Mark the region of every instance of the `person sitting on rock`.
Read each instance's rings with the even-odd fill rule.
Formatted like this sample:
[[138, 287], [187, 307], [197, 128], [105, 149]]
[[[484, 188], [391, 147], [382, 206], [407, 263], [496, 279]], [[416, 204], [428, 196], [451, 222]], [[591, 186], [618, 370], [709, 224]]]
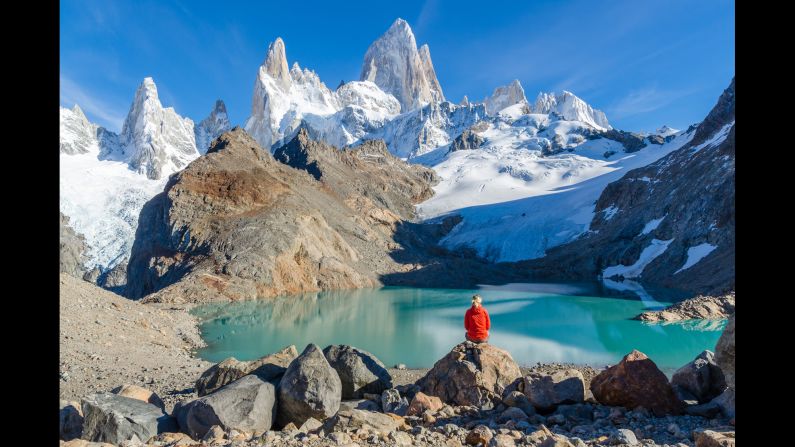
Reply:
[[464, 324], [466, 331], [466, 340], [476, 343], [483, 343], [488, 342], [490, 325], [490, 318], [488, 313], [482, 305], [482, 300], [481, 296], [476, 294], [472, 298], [472, 304], [465, 314]]

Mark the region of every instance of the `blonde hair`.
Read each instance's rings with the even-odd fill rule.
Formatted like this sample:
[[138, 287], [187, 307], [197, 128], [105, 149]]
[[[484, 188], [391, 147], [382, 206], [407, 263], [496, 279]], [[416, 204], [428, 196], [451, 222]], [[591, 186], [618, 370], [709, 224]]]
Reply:
[[480, 295], [476, 294], [472, 296], [472, 304], [475, 305], [475, 304], [480, 305], [482, 304], [482, 298]]

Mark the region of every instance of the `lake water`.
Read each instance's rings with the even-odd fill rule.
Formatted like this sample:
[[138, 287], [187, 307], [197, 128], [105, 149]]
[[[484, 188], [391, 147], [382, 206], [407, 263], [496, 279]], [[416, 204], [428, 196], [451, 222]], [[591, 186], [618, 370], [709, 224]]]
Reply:
[[726, 321], [694, 321], [665, 325], [644, 323], [629, 319], [643, 311], [671, 303], [665, 293], [635, 292], [624, 291], [622, 296], [605, 296], [610, 289], [579, 284], [513, 284], [505, 286], [483, 286], [475, 290], [388, 287], [380, 289], [323, 292], [263, 300], [205, 305], [194, 309], [193, 313], [201, 319], [201, 332], [208, 345], [196, 354], [215, 363], [233, 355], [240, 360], [251, 360], [293, 344], [301, 351], [309, 343], [315, 343], [322, 348], [330, 344], [348, 344], [370, 351], [389, 367], [402, 362], [411, 368], [430, 367], [456, 344], [464, 340], [463, 316], [473, 293], [481, 294], [492, 321], [490, 343], [509, 351], [520, 365], [531, 365], [537, 362], [567, 362], [597, 366], [615, 363], [634, 348], [645, 352], [667, 375], [705, 349], [713, 350]]

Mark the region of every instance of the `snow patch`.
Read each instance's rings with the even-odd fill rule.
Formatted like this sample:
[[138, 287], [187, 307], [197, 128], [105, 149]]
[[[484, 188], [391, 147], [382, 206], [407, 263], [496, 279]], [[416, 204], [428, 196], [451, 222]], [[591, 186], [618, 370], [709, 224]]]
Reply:
[[635, 278], [640, 277], [647, 265], [660, 255], [665, 252], [669, 245], [674, 239], [664, 240], [653, 239], [648, 247], [643, 249], [637, 261], [631, 265], [627, 266], [623, 265], [618, 265], [609, 267], [603, 270], [602, 275], [603, 278], [610, 278], [619, 276], [626, 278]]
[[656, 219], [654, 219], [646, 223], [643, 229], [640, 234], [640, 235], [644, 235], [649, 233], [657, 228], [662, 221], [667, 217], [667, 213], [666, 215], [660, 218]]
[[684, 265], [673, 274], [676, 274], [691, 267], [697, 263], [706, 256], [717, 248], [717, 246], [707, 243], [704, 243], [688, 248], [687, 259]]

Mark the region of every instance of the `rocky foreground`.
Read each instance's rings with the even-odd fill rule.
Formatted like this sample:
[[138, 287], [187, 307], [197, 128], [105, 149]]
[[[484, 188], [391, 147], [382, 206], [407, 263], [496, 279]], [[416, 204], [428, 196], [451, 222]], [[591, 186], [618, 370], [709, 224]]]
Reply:
[[[716, 354], [706, 351], [676, 372], [670, 381], [643, 352], [632, 351], [619, 363], [601, 371], [557, 365], [538, 365], [530, 370], [518, 367], [508, 352], [489, 344], [460, 343], [426, 372], [389, 369], [371, 353], [347, 345], [306, 346], [300, 354], [294, 345], [254, 361], [244, 362], [231, 358], [214, 365], [191, 358], [189, 351], [194, 346], [195, 322], [182, 310], [128, 302], [112, 296], [92, 298], [73, 278], [62, 276], [62, 325], [62, 361], [61, 396], [61, 411], [61, 445], [240, 446], [278, 446], [301, 445], [326, 446], [429, 446], [433, 445], [540, 446], [627, 445], [734, 446], [734, 317], [716, 346]], [[93, 370], [98, 372], [111, 380], [95, 378]], [[82, 358], [93, 352], [99, 359]]]
[[662, 310], [643, 312], [634, 319], [649, 322], [670, 322], [695, 319], [705, 320], [726, 319], [735, 312], [735, 292], [733, 291], [727, 294], [718, 296], [707, 296], [701, 295], [674, 304]]

